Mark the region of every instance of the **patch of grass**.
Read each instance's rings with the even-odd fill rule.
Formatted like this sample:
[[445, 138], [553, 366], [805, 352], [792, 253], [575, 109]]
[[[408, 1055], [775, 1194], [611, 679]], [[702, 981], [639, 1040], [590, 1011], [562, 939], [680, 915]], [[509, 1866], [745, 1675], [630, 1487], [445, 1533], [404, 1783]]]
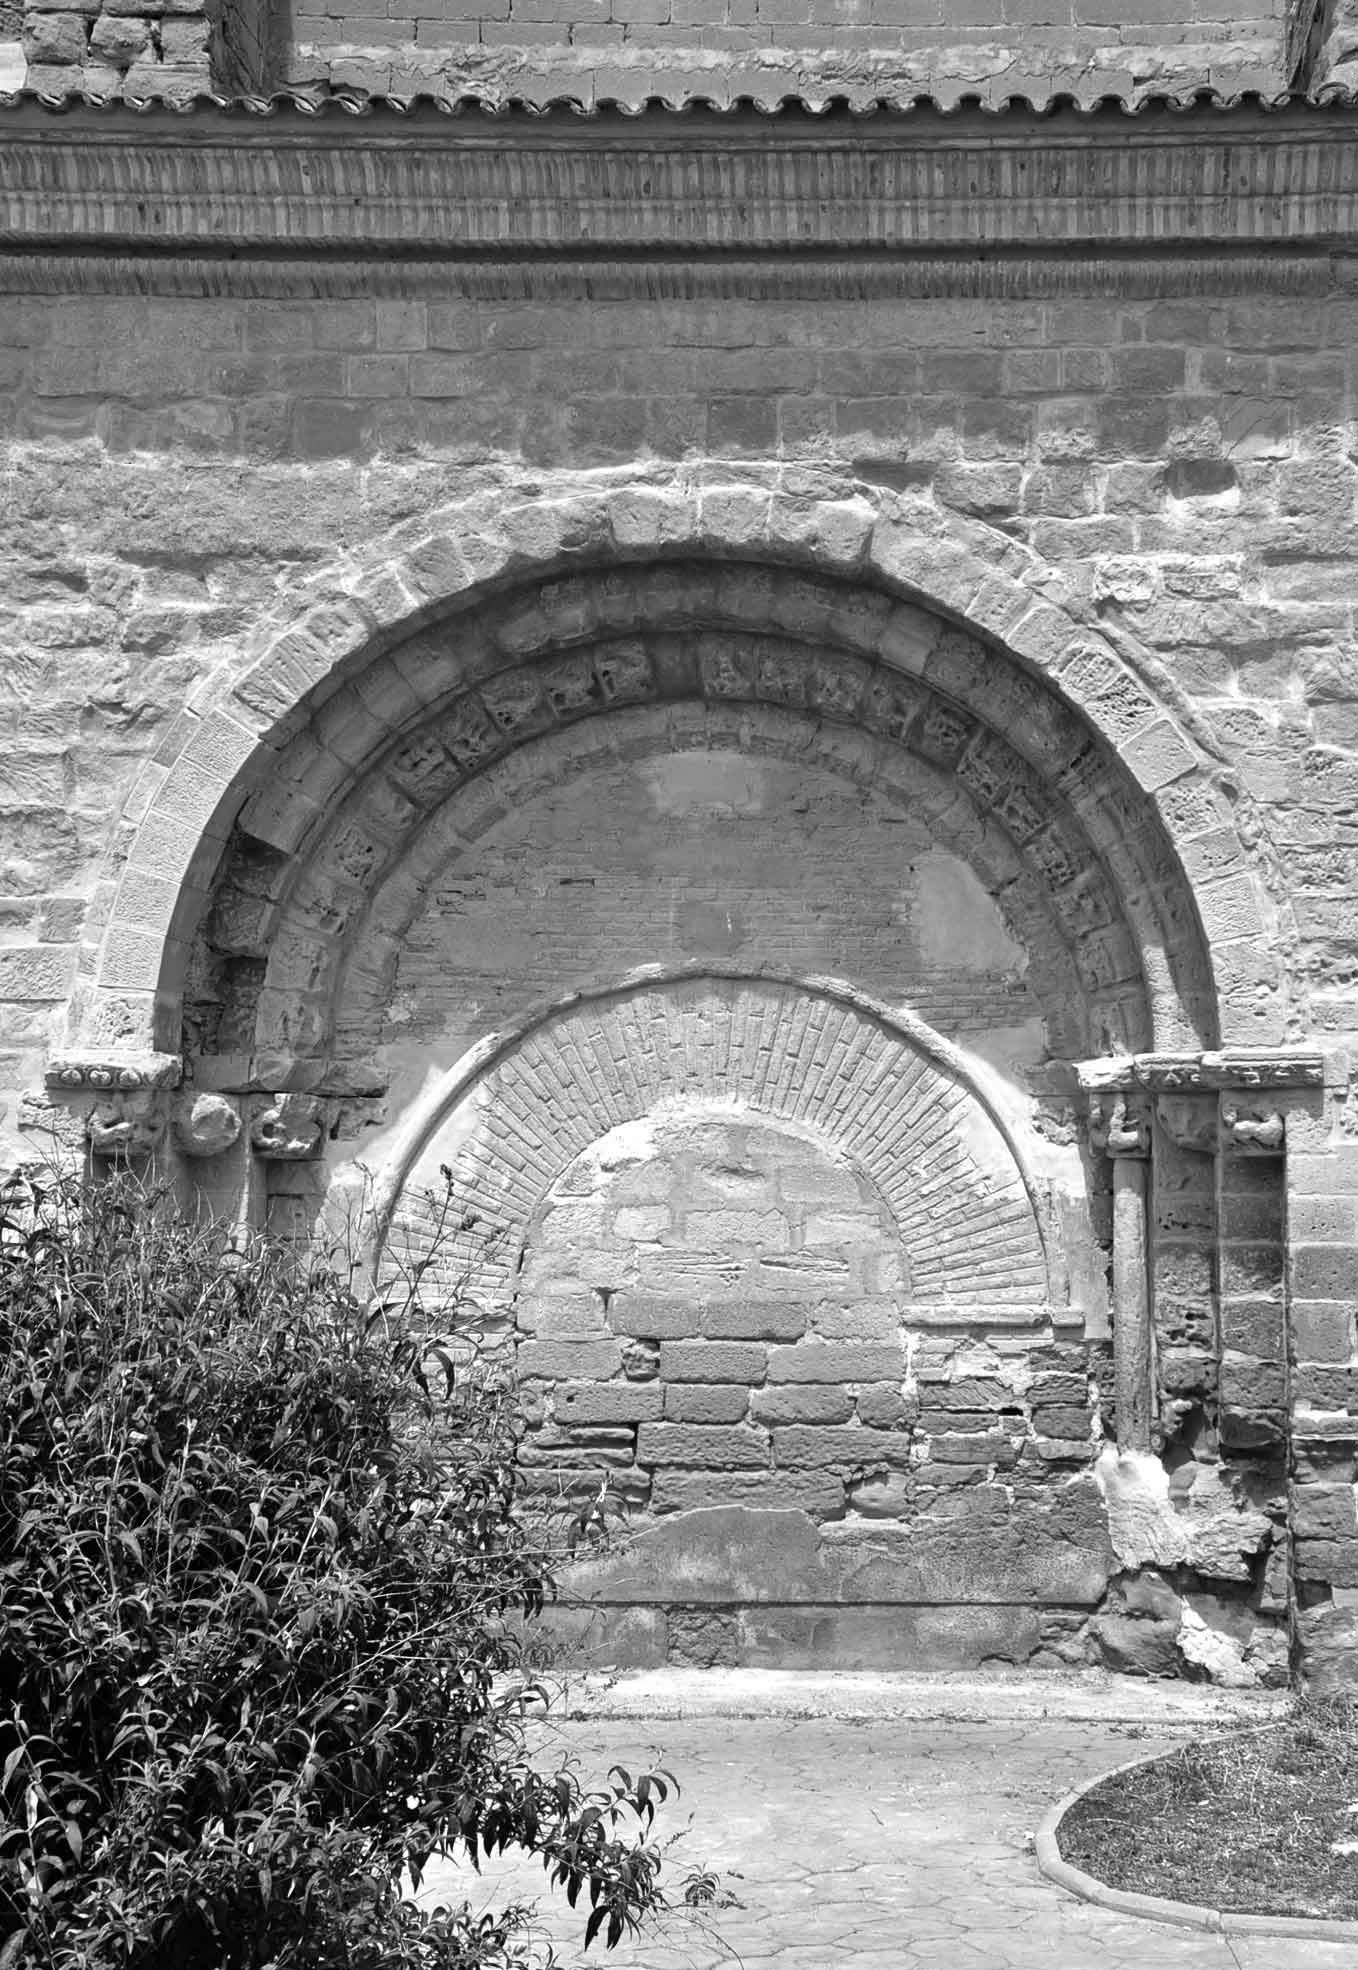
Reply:
[[1063, 1818], [1057, 1835], [1062, 1858], [1115, 1888], [1244, 1913], [1358, 1919], [1358, 1697], [1302, 1700], [1291, 1717], [1276, 1726], [1189, 1746], [1138, 1770], [1111, 1777], [1087, 1793]]

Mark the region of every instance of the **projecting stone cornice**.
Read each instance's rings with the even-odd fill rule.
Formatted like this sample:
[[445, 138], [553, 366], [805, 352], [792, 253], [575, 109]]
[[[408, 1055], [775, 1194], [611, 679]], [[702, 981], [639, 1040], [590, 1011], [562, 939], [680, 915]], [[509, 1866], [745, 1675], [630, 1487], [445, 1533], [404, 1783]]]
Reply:
[[1346, 249], [1358, 239], [1358, 110], [1348, 104], [1150, 106], [1138, 112], [931, 110], [873, 114], [731, 111], [510, 115], [379, 107], [352, 118], [332, 104], [319, 116], [291, 103], [269, 113], [207, 101], [187, 109], [57, 107], [22, 99], [0, 111], [0, 251], [74, 259], [93, 251], [165, 258], [451, 261], [542, 255], [560, 258], [791, 254], [916, 263], [931, 256], [1063, 256], [1231, 255]]
[[1328, 1058], [1318, 1050], [1290, 1049], [1233, 1049], [1192, 1054], [1149, 1054], [1090, 1060], [1075, 1064], [1079, 1087], [1093, 1095], [1136, 1092], [1169, 1093], [1318, 1089], [1330, 1084], [1347, 1085], [1348, 1059]]

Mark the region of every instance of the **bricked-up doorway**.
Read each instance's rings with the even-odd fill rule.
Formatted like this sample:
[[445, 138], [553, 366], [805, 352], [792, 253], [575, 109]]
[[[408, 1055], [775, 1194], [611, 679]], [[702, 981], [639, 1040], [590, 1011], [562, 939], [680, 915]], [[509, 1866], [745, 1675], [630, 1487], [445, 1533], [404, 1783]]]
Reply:
[[[1003, 1133], [965, 1085], [887, 1026], [852, 1005], [768, 982], [696, 977], [593, 1002], [534, 1034], [528, 1059], [508, 1057], [493, 1088], [467, 1098], [431, 1141], [423, 1167], [450, 1153], [460, 1192], [493, 1215], [506, 1204], [499, 1154], [509, 1142], [534, 1172], [546, 1172], [607, 1116], [629, 1115], [573, 1156], [533, 1211], [512, 1283], [518, 1364], [532, 1425], [523, 1452], [530, 1488], [577, 1501], [606, 1485], [629, 1508], [631, 1537], [617, 1564], [579, 1569], [572, 1586], [597, 1605], [577, 1626], [609, 1658], [903, 1665], [1032, 1655], [1045, 1637], [1076, 1627], [1106, 1581], [1093, 1497], [1020, 1515], [999, 1546], [973, 1540], [978, 1500], [971, 1500], [965, 1538], [947, 1520], [955, 1488], [1015, 1459], [1009, 1431], [1034, 1432], [1067, 1476], [1088, 1462], [1087, 1386], [1059, 1372], [1058, 1326], [1035, 1205]], [[415, 1175], [402, 1213], [401, 1242], [418, 1244]], [[479, 1104], [488, 1136], [480, 1137], [467, 1109]], [[1004, 1363], [1037, 1367], [1006, 1379]]]
[[[1244, 1679], [1277, 1670], [1287, 1617], [1276, 1331], [1254, 1322], [1257, 1373], [1238, 1374], [1243, 1328], [1224, 1355], [1215, 1284], [1223, 1190], [1210, 1144], [1145, 1111], [1159, 1087], [1247, 1085], [1217, 1043], [1276, 1044], [1282, 1007], [1264, 988], [1268, 949], [1223, 803], [1174, 717], [1119, 660], [987, 562], [966, 575], [981, 631], [925, 604], [900, 571], [938, 552], [862, 498], [755, 501], [757, 529], [791, 528], [773, 553], [751, 545], [747, 492], [697, 507], [591, 487], [570, 527], [575, 542], [617, 527], [626, 552], [571, 561], [532, 499], [504, 572], [478, 583], [450, 531], [383, 576], [380, 606], [447, 581], [448, 594], [376, 635], [370, 601], [321, 610], [232, 688], [268, 746], [221, 791], [168, 914], [153, 1017], [167, 1081], [189, 1066], [171, 1137], [187, 1183], [299, 1238], [375, 1179], [387, 1239], [421, 1235], [424, 1183], [446, 1163], [492, 1241], [481, 1284], [516, 1329], [535, 1483], [616, 1481], [635, 1496], [634, 1545], [579, 1575], [604, 1652], [800, 1662], [1117, 1662], [1149, 1642], [1173, 1668], [1215, 1663]], [[620, 1203], [598, 1250], [619, 1275], [561, 1292], [563, 1332], [542, 1331], [572, 1190], [619, 1130], [643, 1131], [669, 1201]], [[837, 1214], [793, 1214], [770, 1160], [789, 1140], [824, 1180], [856, 1186], [838, 1248], [818, 1244]], [[720, 1167], [769, 1185], [775, 1204], [690, 1244], [696, 1187]], [[180, 847], [192, 765], [172, 763], [148, 808], [125, 875]], [[112, 955], [85, 995], [91, 1021], [138, 1018]], [[91, 1141], [137, 1128], [155, 1087], [108, 1102]], [[1272, 1119], [1239, 1113], [1251, 1153], [1271, 1153]], [[1206, 874], [1189, 886], [1178, 847], [1203, 839]], [[644, 1288], [642, 1275], [683, 1261], [683, 1290]], [[824, 1415], [784, 1421], [790, 1391]], [[879, 1245], [853, 1245], [873, 1210]]]

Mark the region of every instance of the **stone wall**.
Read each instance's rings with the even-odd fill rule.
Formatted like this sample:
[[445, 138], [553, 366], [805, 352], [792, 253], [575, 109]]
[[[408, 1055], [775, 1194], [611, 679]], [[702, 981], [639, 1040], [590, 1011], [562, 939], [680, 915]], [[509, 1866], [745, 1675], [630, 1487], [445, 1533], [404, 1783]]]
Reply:
[[[53, 97], [80, 91], [101, 99], [187, 98], [210, 90], [214, 80], [209, 61], [210, 44], [223, 45], [223, 18], [233, 10], [214, 11], [205, 0], [97, 0], [24, 0], [22, 46], [27, 65], [25, 86]], [[241, 78], [239, 67], [225, 61], [221, 76]]]
[[0, 684], [0, 1035], [6, 1156], [88, 1132], [94, 1157], [155, 1150], [200, 1194], [300, 1236], [375, 1169], [395, 1234], [424, 1235], [419, 1193], [445, 1163], [499, 1246], [491, 1284], [532, 1404], [534, 1481], [571, 1491], [609, 1475], [637, 1507], [635, 1545], [580, 1577], [613, 1615], [610, 1649], [751, 1660], [1081, 1661], [1276, 1679], [1294, 1617], [1314, 1663], [1340, 1675], [1358, 1609], [1350, 1047], [1358, 1034], [1354, 914], [1358, 729], [1353, 623], [1355, 302], [1342, 258], [835, 265], [432, 262], [354, 272], [328, 252], [304, 278], [218, 261], [102, 269], [110, 294], [26, 262], [4, 311], [7, 676]]
[[[1309, 60], [1311, 9], [1282, 0], [1254, 0], [1229, 8], [1213, 0], [1003, 0], [984, 0], [964, 8], [931, 0], [550, 0], [396, 0], [385, 10], [373, 0], [300, 0], [286, 8], [255, 0], [166, 5], [160, 0], [22, 0], [22, 43], [29, 87], [54, 96], [79, 90], [98, 96], [183, 98], [211, 88], [222, 94], [261, 94], [274, 87], [509, 99], [641, 102], [654, 93], [670, 99], [849, 95], [853, 97], [978, 94], [989, 100], [1073, 94], [1084, 100], [1199, 88], [1278, 93]], [[1343, 80], [1351, 36], [1341, 7], [1325, 56], [1328, 72]]]
[[1283, 0], [1258, 0], [1229, 10], [1213, 0], [1135, 0], [1127, 7], [1099, 0], [994, 0], [961, 8], [933, 0], [615, 0], [401, 0], [384, 12], [365, 0], [297, 0], [287, 61], [288, 80], [300, 87], [336, 84], [405, 93], [421, 90], [547, 100], [554, 96], [641, 101], [649, 94], [710, 96], [724, 102], [746, 93], [775, 101], [784, 95], [977, 93], [991, 99], [1071, 92], [1085, 99], [1185, 87], [1279, 90], [1288, 81], [1288, 10]]
[[1238, 774], [1240, 810], [1269, 817], [1267, 878], [1285, 911], [1278, 928], [1318, 1033], [1343, 1041], [1358, 1024], [1350, 900], [1358, 847], [1347, 839], [1358, 769], [1349, 567], [1356, 470], [1346, 447], [1356, 302], [1341, 291], [1306, 302], [1265, 295], [1158, 300], [743, 302], [218, 301], [82, 297], [10, 300], [2, 320], [14, 497], [40, 500], [49, 521], [22, 529], [6, 575], [17, 633], [11, 654], [11, 705], [45, 703], [39, 722], [17, 724], [8, 764], [10, 939], [32, 985], [33, 1016], [10, 1036], [37, 1052], [51, 1031], [41, 1005], [60, 1001], [98, 857], [110, 845], [116, 803], [169, 728], [179, 692], [276, 603], [280, 569], [317, 573], [345, 546], [410, 520], [450, 486], [492, 485], [504, 469], [540, 474], [711, 456], [740, 469], [773, 456], [868, 483], [998, 543], [1019, 542], [1051, 570], [1062, 594], [1147, 653]]

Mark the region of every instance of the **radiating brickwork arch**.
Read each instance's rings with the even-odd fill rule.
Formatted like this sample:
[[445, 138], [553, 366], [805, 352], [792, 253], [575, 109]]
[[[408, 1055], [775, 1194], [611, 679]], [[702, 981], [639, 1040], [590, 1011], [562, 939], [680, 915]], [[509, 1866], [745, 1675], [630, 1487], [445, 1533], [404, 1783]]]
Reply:
[[1048, 1267], [1035, 1204], [1008, 1135], [941, 1048], [931, 1053], [913, 1036], [844, 998], [791, 982], [705, 976], [605, 993], [552, 1014], [452, 1088], [383, 1180], [398, 1244], [426, 1251], [441, 1189], [437, 1171], [449, 1168], [458, 1209], [473, 1214], [476, 1228], [463, 1246], [446, 1248], [441, 1262], [454, 1278], [467, 1263], [480, 1267], [478, 1285], [491, 1293], [506, 1290], [528, 1223], [560, 1172], [602, 1134], [684, 1098], [730, 1103], [751, 1113], [809, 1128], [858, 1166], [892, 1214], [909, 1261], [913, 1302], [958, 1307], [1038, 1305], [1049, 1298]]
[[[1139, 890], [1166, 895], [1159, 868], [1170, 873], [1177, 900], [1141, 950], [1146, 972], [1195, 940], [1200, 967], [1231, 1017], [1224, 1039], [1269, 1041], [1284, 1032], [1288, 1010], [1257, 874], [1234, 829], [1229, 794], [1185, 707], [1113, 651], [1098, 633], [1047, 598], [1045, 571], [1032, 555], [982, 528], [833, 478], [788, 488], [773, 468], [745, 470], [738, 484], [713, 471], [677, 480], [627, 472], [478, 493], [345, 558], [284, 599], [248, 646], [228, 653], [144, 778], [125, 860], [121, 843], [72, 1015], [72, 1034], [119, 1044], [179, 1044], [181, 995], [196, 928], [213, 901], [214, 874], [244, 801], [261, 859], [290, 857], [365, 761], [429, 713], [426, 657], [411, 646], [438, 622], [475, 641], [479, 614], [520, 586], [567, 589], [579, 570], [605, 595], [647, 563], [700, 562], [740, 584], [752, 575], [793, 596], [805, 570], [837, 589], [843, 606], [829, 609], [820, 640], [854, 648], [848, 619], [867, 618], [880, 662], [921, 673], [918, 602], [976, 630], [1003, 698], [1039, 692], [1059, 724], [1073, 715], [1097, 753], [1096, 788], [1070, 760], [1085, 802], [1106, 818], [1102, 855], [1131, 912]], [[264, 819], [273, 792], [289, 786], [288, 810]], [[915, 624], [899, 659], [891, 647], [903, 619]], [[444, 692], [451, 688], [446, 660], [433, 659]], [[314, 718], [307, 749], [292, 745]], [[1180, 865], [1193, 863], [1192, 900]]]

